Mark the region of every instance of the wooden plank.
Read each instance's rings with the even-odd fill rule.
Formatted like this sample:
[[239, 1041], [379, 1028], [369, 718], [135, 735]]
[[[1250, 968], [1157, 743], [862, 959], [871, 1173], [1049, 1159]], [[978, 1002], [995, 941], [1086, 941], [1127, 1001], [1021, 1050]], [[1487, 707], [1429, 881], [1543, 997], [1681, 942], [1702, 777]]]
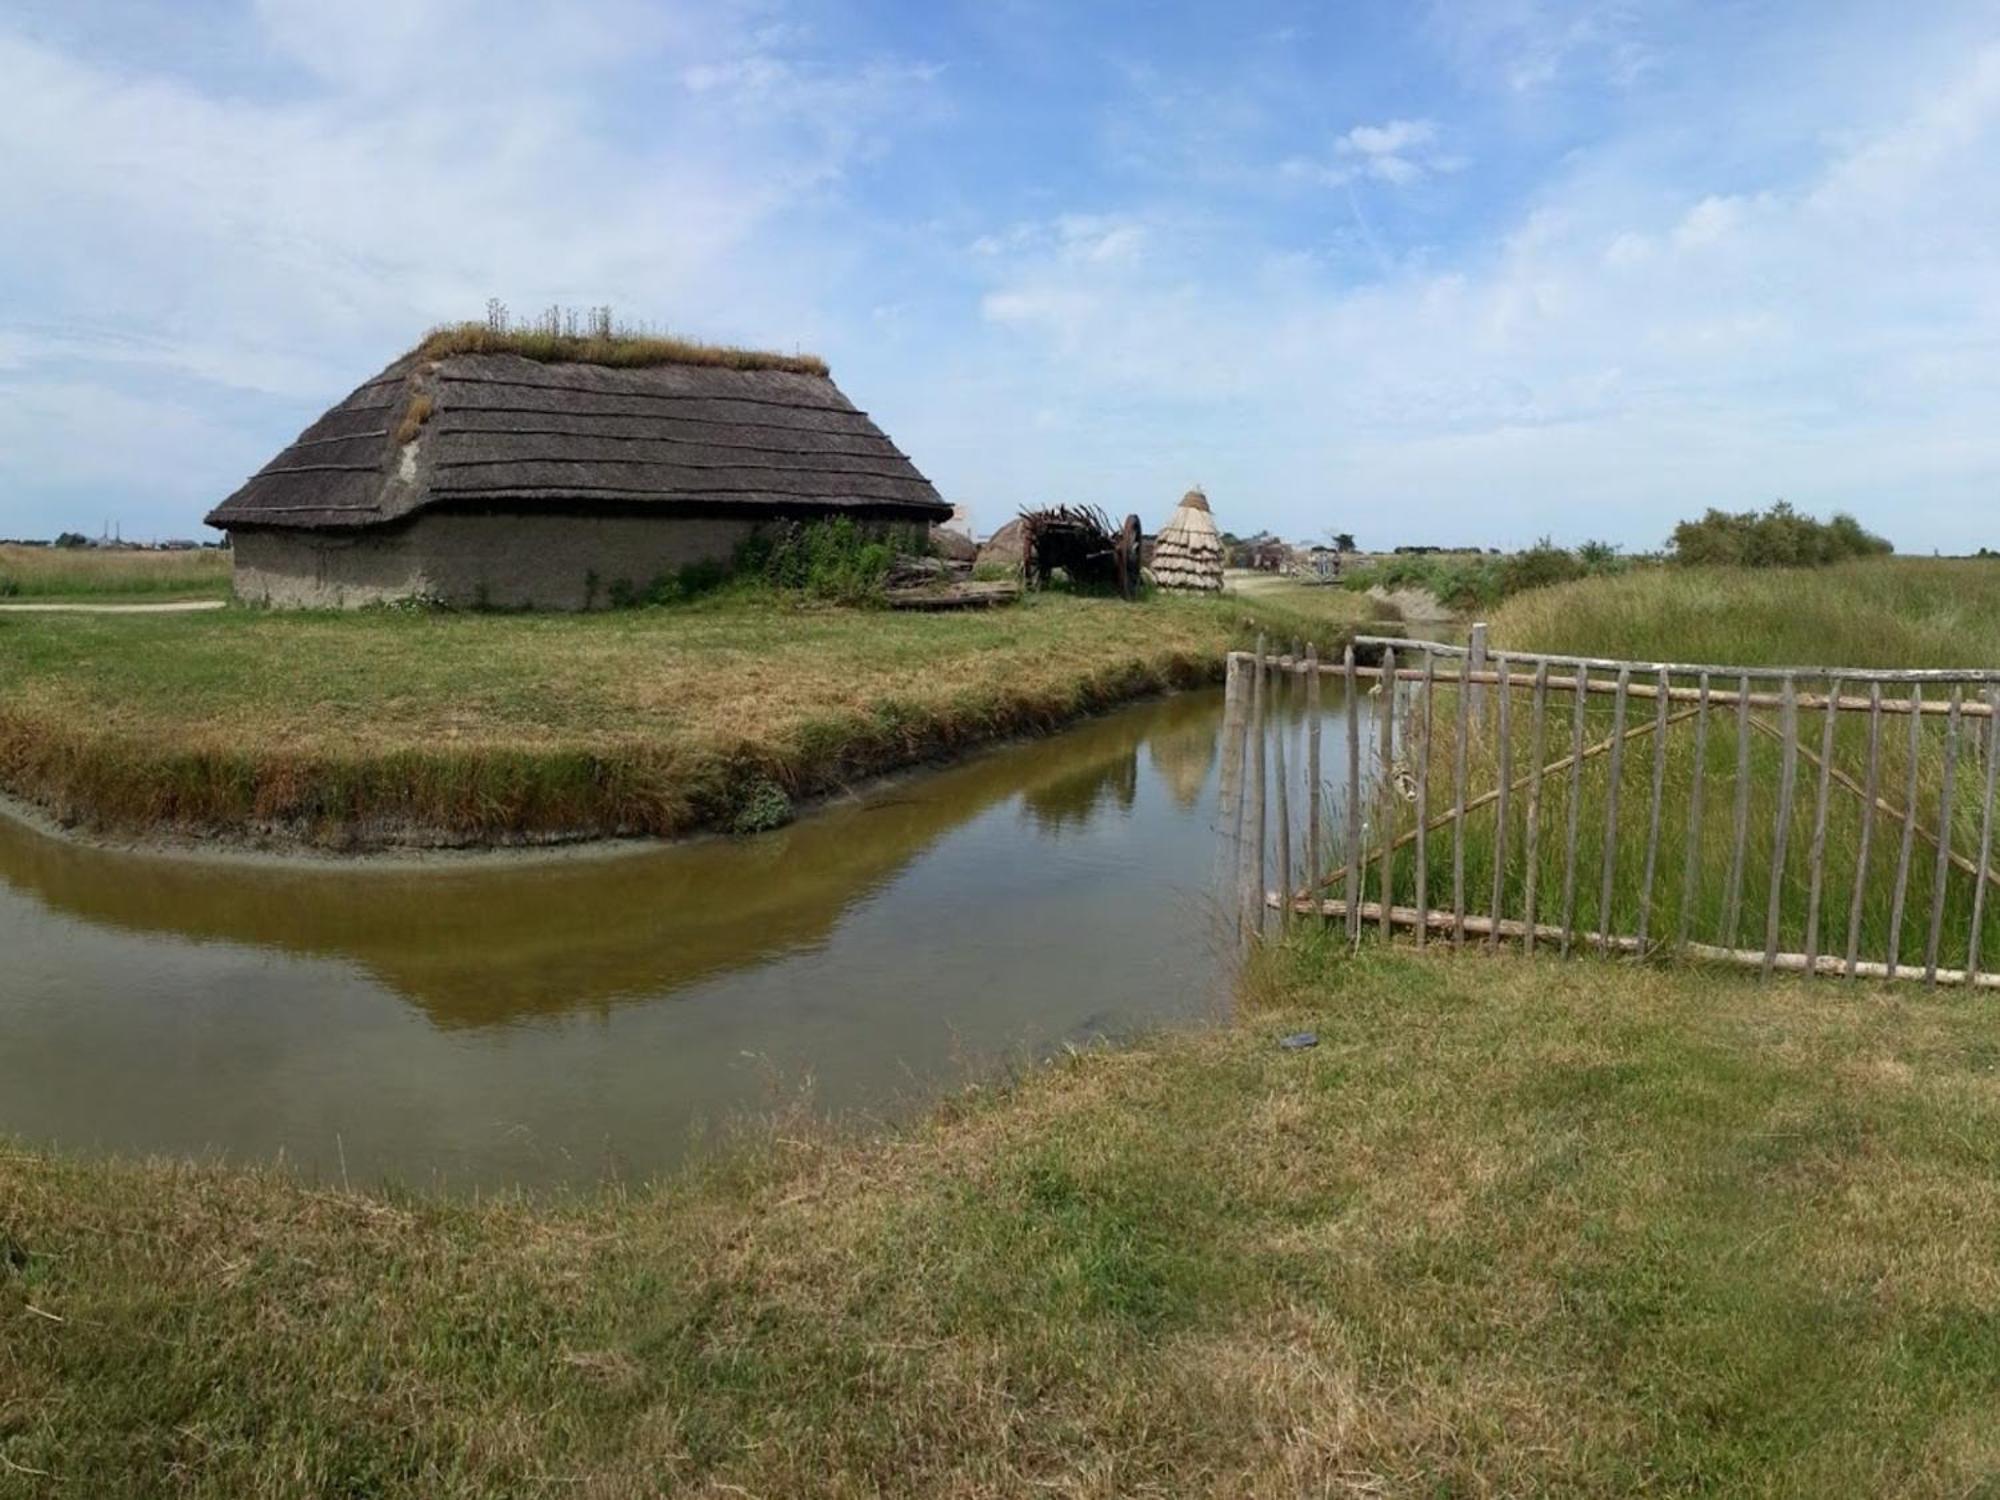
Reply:
[[1907, 890], [1917, 824], [1921, 733], [1922, 685], [1916, 685], [1911, 692], [1903, 827], [1892, 897], [1892, 909], [1889, 939], [1890, 950], [1886, 960], [1887, 977], [1895, 978], [1899, 965]]
[[[1488, 647], [1488, 625], [1484, 622], [1475, 622], [1470, 628], [1467, 647], [1462, 662], [1463, 673], [1462, 687], [1487, 671]], [[1484, 714], [1484, 687], [1472, 687], [1471, 716], [1483, 724]]]
[[[1757, 669], [1754, 675], [1776, 679], [1787, 675], [1865, 684], [1871, 681], [1950, 684], [1975, 684], [2000, 683], [2000, 669], [1907, 669], [1841, 668], [1805, 664], [1790, 666], [1778, 665]], [[1536, 657], [1555, 666], [1587, 668], [1594, 671], [1613, 671], [1622, 666], [1642, 665], [1650, 671], [1665, 667], [1674, 676], [1693, 677], [1705, 670], [1724, 677], [1742, 672], [1741, 664], [1685, 662], [1656, 662], [1636, 663], [1627, 660], [1535, 652]], [[1456, 657], [1468, 654], [1471, 648], [1438, 643], [1434, 648], [1440, 656]], [[1394, 638], [1363, 636], [1356, 639], [1362, 643], [1378, 645]]]
[[1563, 957], [1569, 956], [1573, 944], [1575, 905], [1579, 857], [1581, 780], [1589, 688], [1587, 669], [1579, 669], [1575, 676], [1572, 733], [1572, 751], [1569, 772], [1567, 816], [1563, 882], [1560, 951]]
[[1539, 863], [1538, 856], [1548, 683], [1548, 667], [1546, 662], [1538, 664], [1534, 679], [1531, 714], [1530, 776], [1526, 803], [1524, 847], [1524, 916], [1527, 951], [1532, 953], [1535, 939], [1535, 921], [1539, 889]]
[[1811, 840], [1808, 858], [1809, 883], [1806, 938], [1803, 950], [1811, 966], [1819, 956], [1820, 917], [1824, 885], [1824, 863], [1835, 736], [1839, 712], [1836, 700], [1830, 694], [1824, 714]]
[[1598, 916], [1598, 948], [1600, 953], [1609, 952], [1612, 933], [1611, 909], [1614, 885], [1625, 726], [1631, 671], [1629, 666], [1620, 668], [1613, 703], [1612, 749], [1610, 757]]
[[1778, 805], [1774, 827], [1766, 921], [1764, 973], [1772, 972], [1779, 947], [1782, 917], [1783, 884], [1796, 786], [1798, 717], [1796, 679], [1788, 673], [1782, 680], [1781, 728], [1783, 735]]
[[1740, 929], [1741, 900], [1745, 869], [1750, 783], [1750, 676], [1746, 673], [1740, 676], [1736, 720], [1737, 757], [1732, 817], [1732, 853], [1725, 906], [1723, 944], [1732, 948], [1736, 945]]
[[1472, 658], [1468, 655], [1460, 658], [1460, 669], [1455, 708], [1455, 729], [1452, 832], [1453, 852], [1453, 909], [1459, 920], [1452, 929], [1453, 948], [1462, 947], [1464, 937], [1465, 891], [1465, 826], [1470, 728], [1468, 675]]
[[1937, 857], [1935, 862], [1931, 912], [1926, 946], [1925, 983], [1935, 985], [1950, 864], [1950, 848], [1954, 807], [1955, 776], [1958, 751], [1962, 686], [1953, 685], [1950, 701], [1952, 711], [1947, 718], [1945, 727], [1944, 756], [1940, 796]]
[[[1396, 783], [1394, 722], [1396, 712], [1395, 655], [1393, 647], [1384, 651], [1383, 664], [1387, 677], [1387, 690], [1382, 692], [1378, 737], [1381, 807], [1378, 823], [1381, 844], [1380, 865], [1381, 902], [1386, 912], [1393, 899], [1393, 875], [1395, 828], [1399, 790]], [[1385, 943], [1392, 936], [1392, 926], [1385, 917], [1381, 925], [1381, 935]]]
[[1670, 679], [1663, 668], [1659, 674], [1659, 694], [1657, 699], [1647, 841], [1644, 859], [1639, 917], [1636, 935], [1641, 953], [1645, 951], [1649, 934], [1662, 821]]
[[[1984, 745], [1984, 764], [1985, 770], [1980, 817], [1980, 841], [1973, 907], [1971, 917], [1966, 970], [1976, 980], [1981, 970], [1982, 932], [1992, 851], [1996, 786], [1996, 772], [2000, 771], [2000, 746], [1994, 743], [1993, 721], [1989, 720]], [[2000, 689], [1989, 684], [1985, 695], [1989, 706], [2000, 702]]]
[[1848, 929], [1845, 956], [1845, 974], [1848, 979], [1857, 978], [1859, 970], [1859, 954], [1867, 881], [1879, 794], [1882, 715], [1881, 682], [1871, 683], [1867, 762], [1861, 814], [1862, 818], [1852, 890], [1850, 896]]
[[1308, 722], [1307, 741], [1307, 772], [1306, 884], [1316, 886], [1323, 874], [1322, 846], [1323, 804], [1321, 691], [1316, 642], [1306, 647], [1306, 713]]
[[1681, 905], [1676, 928], [1676, 945], [1685, 945], [1690, 936], [1693, 912], [1698, 893], [1700, 852], [1702, 844], [1711, 680], [1710, 673], [1700, 674], [1695, 725], [1694, 752], [1685, 847]]
[[[1348, 890], [1359, 893], [1361, 885], [1363, 843], [1361, 781], [1360, 720], [1361, 701], [1358, 688], [1354, 647], [1350, 642], [1344, 653], [1345, 691], [1346, 695], [1347, 805], [1346, 809]], [[1350, 942], [1358, 941], [1360, 934], [1360, 919], [1358, 909], [1348, 920], [1348, 935]]]
[[[1429, 907], [1428, 863], [1428, 786], [1432, 744], [1435, 654], [1426, 648], [1420, 691], [1421, 699], [1419, 710], [1420, 740], [1416, 768], [1415, 896], [1419, 905]], [[1420, 927], [1416, 931], [1416, 943], [1419, 948], [1425, 946], [1427, 929]]]
[[[1834, 955], [1822, 955], [1809, 967], [1802, 953], [1779, 953], [1772, 967], [1779, 972], [1804, 973], [1837, 977], [1844, 973], [1844, 960]], [[1689, 944], [1689, 955], [1698, 959], [1761, 968], [1765, 962], [1763, 951], [1736, 949], [1702, 943]], [[1447, 911], [1423, 912], [1414, 907], [1397, 906], [1389, 913], [1393, 926], [1449, 930], [1455, 918]], [[1936, 977], [1939, 984], [1965, 984], [1984, 989], [2000, 989], [2000, 972], [1982, 972], [1974, 976], [1968, 970], [1940, 969]], [[1307, 903], [1330, 919], [1345, 914], [1346, 903], [1338, 897]], [[1866, 978], [1895, 978], [1884, 962], [1862, 961], [1859, 975]], [[1637, 953], [1637, 940], [1629, 936], [1613, 936], [1612, 948], [1625, 953]], [[1523, 922], [1508, 920], [1501, 924], [1503, 937], [1525, 939]], [[1536, 934], [1546, 941], [1559, 939], [1561, 928], [1543, 923]], [[1467, 920], [1468, 931], [1484, 932], [1491, 919], [1471, 915]], [[1375, 918], [1379, 910], [1378, 902], [1363, 903], [1363, 920]], [[1906, 971], [1904, 977], [1917, 978]]]
[[[1501, 686], [1496, 695], [1496, 731], [1498, 738], [1498, 773], [1495, 835], [1493, 843], [1490, 915], [1496, 922], [1504, 916], [1505, 874], [1511, 812], [1510, 797], [1512, 774], [1511, 713], [1511, 686]], [[1504, 684], [1509, 678], [1505, 656], [1495, 657]], [[1491, 952], [1498, 944], [1498, 929], [1488, 933], [1487, 947]]]

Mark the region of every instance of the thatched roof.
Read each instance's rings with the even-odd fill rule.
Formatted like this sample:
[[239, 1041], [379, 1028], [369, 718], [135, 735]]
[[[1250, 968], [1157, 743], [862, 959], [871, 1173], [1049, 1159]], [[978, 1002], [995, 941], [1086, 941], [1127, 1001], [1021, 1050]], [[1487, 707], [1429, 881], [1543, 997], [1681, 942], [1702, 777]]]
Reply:
[[731, 360], [613, 364], [531, 358], [512, 352], [443, 352], [456, 346], [427, 341], [338, 403], [207, 517], [209, 525], [352, 529], [396, 521], [426, 509], [546, 508], [687, 514], [836, 512], [920, 522], [944, 520], [950, 508], [904, 454], [806, 357], [771, 356], [766, 364], [730, 350]]
[[1166, 525], [1158, 532], [1152, 567], [1156, 583], [1163, 588], [1219, 591], [1223, 583], [1223, 548], [1206, 496], [1200, 489], [1189, 490]]

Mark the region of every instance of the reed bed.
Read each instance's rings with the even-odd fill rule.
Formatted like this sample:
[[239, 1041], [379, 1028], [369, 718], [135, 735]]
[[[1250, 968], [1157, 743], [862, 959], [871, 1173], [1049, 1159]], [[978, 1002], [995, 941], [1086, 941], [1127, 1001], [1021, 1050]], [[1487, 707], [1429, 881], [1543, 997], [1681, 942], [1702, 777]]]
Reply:
[[134, 596], [153, 598], [220, 598], [228, 594], [233, 560], [226, 550], [150, 551], [36, 547], [0, 544], [0, 601]]

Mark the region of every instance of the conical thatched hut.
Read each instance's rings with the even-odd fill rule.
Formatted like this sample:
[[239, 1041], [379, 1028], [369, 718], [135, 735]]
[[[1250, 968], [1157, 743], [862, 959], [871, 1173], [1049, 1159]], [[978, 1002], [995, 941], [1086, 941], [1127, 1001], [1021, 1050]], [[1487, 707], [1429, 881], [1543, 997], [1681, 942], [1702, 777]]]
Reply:
[[1223, 547], [1205, 495], [1198, 487], [1187, 492], [1176, 511], [1157, 535], [1152, 566], [1155, 581], [1160, 588], [1201, 591], [1219, 591], [1223, 585]]
[[835, 387], [817, 358], [754, 353], [654, 338], [570, 337], [467, 326], [436, 333], [336, 405], [207, 517], [231, 534], [238, 596], [273, 605], [344, 607], [415, 598], [465, 605], [581, 609], [601, 606], [691, 564], [726, 562], [761, 525], [844, 515], [869, 528], [934, 524], [951, 511], [905, 455]]

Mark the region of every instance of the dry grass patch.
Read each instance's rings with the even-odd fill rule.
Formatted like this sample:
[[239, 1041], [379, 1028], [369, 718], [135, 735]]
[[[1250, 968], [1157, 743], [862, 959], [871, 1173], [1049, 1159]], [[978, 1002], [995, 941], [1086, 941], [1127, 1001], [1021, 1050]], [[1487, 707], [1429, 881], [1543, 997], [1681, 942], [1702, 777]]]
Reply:
[[816, 355], [779, 353], [704, 343], [671, 336], [612, 332], [571, 334], [528, 328], [496, 329], [482, 322], [467, 322], [433, 329], [411, 353], [419, 359], [481, 354], [505, 354], [547, 363], [580, 363], [630, 368], [677, 364], [748, 370], [774, 370], [824, 377], [830, 373], [826, 362]]
[[[1994, 1482], [2000, 1315], [1991, 1246], [2000, 1242], [2000, 1037], [1977, 1001], [1826, 983], [1757, 985], [1732, 974], [1334, 950], [1305, 943], [1261, 968], [1240, 1021], [1221, 1030], [1063, 1058], [1015, 1086], [961, 1095], [920, 1125], [880, 1139], [839, 1141], [781, 1124], [667, 1188], [535, 1205], [322, 1193], [265, 1174], [6, 1154], [0, 1171], [0, 1455], [90, 1495], [495, 1494], [561, 1483], [569, 1493], [1005, 1496], [1567, 1493], [1961, 1494]], [[1309, 1025], [1320, 1046], [1281, 1052], [1276, 1037]]]

